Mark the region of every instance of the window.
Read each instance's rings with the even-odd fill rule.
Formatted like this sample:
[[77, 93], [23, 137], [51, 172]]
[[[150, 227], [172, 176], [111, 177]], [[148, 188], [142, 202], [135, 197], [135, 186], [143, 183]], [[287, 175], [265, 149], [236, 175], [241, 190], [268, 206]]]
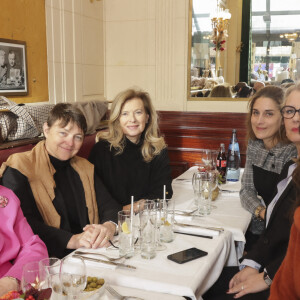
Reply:
[[251, 22], [249, 40], [252, 41], [250, 52], [251, 59], [250, 76], [251, 81], [259, 80], [267, 83], [279, 85], [283, 81], [295, 81], [300, 79], [300, 28], [299, 24], [300, 14], [300, 1], [294, 0], [252, 0], [251, 13]]

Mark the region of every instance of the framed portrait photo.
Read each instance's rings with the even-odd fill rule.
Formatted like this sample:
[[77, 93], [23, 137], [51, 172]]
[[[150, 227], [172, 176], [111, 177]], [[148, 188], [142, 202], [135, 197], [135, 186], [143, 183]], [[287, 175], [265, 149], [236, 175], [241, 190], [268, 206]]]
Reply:
[[26, 42], [22, 41], [13, 40], [5, 39], [0, 38], [0, 95], [28, 95], [27, 67], [26, 48]]

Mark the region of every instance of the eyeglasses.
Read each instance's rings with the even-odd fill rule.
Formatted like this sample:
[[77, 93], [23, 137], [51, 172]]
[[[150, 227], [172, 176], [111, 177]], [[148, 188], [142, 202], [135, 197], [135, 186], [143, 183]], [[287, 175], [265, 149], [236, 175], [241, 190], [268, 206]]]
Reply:
[[281, 113], [283, 117], [283, 118], [288, 119], [290, 119], [294, 117], [297, 111], [300, 115], [300, 109], [297, 110], [295, 107], [291, 106], [285, 106], [281, 109]]

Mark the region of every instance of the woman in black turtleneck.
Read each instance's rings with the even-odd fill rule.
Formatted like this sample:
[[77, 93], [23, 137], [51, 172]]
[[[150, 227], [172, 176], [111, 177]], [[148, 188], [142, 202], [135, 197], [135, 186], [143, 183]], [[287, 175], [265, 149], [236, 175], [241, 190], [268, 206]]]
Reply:
[[30, 151], [11, 155], [1, 168], [0, 173], [3, 185], [13, 190], [20, 200], [23, 212], [33, 230], [45, 243], [51, 256], [62, 257], [69, 253], [72, 249], [76, 249], [80, 247], [93, 248], [102, 247], [109, 244], [109, 240], [114, 234], [116, 229], [117, 213], [122, 207], [112, 198], [99, 178], [94, 172], [94, 166], [83, 158], [76, 156], [83, 142], [84, 135], [87, 127], [85, 118], [81, 111], [69, 104], [60, 103], [53, 108], [44, 127], [44, 132], [46, 140], [39, 143]]
[[130, 89], [119, 93], [112, 104], [108, 132], [101, 132], [99, 138], [99, 142], [95, 144], [91, 152], [89, 159], [95, 166], [95, 170], [107, 188], [110, 193], [124, 208], [128, 208], [131, 200], [131, 196], [134, 196], [134, 200], [163, 198], [163, 186], [166, 185], [167, 197], [172, 198], [171, 178], [168, 154], [165, 142], [159, 133], [157, 115], [153, 107], [148, 93], [138, 90]]

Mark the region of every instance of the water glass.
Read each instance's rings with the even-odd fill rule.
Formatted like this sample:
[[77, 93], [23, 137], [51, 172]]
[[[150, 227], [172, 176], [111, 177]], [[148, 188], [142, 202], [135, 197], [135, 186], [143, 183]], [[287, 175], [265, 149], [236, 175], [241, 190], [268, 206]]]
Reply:
[[135, 242], [133, 229], [133, 221], [131, 218], [131, 214], [130, 210], [123, 210], [118, 212], [118, 219], [119, 241], [119, 255], [128, 258], [132, 257], [134, 254], [134, 242]]
[[194, 193], [194, 202], [197, 207], [199, 204], [200, 199], [201, 195], [202, 185], [202, 179], [203, 181], [206, 177], [206, 173], [205, 171], [201, 172], [199, 171], [194, 173], [192, 178], [192, 182]]
[[148, 208], [145, 207], [141, 214], [140, 224], [141, 228], [140, 230], [141, 234], [141, 257], [147, 259], [151, 259], [155, 257], [156, 255], [156, 246], [157, 224], [156, 226], [157, 218], [157, 210], [152, 208], [146, 207]]
[[198, 200], [198, 214], [203, 215], [209, 215], [211, 212], [212, 207], [211, 205], [212, 197], [212, 193], [218, 185], [217, 174], [215, 171], [208, 171], [206, 172], [200, 176], [200, 190]]
[[44, 283], [40, 280], [39, 266], [39, 262], [37, 261], [33, 261], [35, 262], [30, 262], [24, 265], [22, 270], [21, 287], [21, 288], [24, 293], [28, 291], [33, 288], [39, 290], [41, 289]]
[[86, 285], [87, 280], [86, 271], [86, 267], [85, 263], [83, 259], [79, 257], [69, 257], [64, 258], [61, 263], [61, 268], [60, 277], [62, 288], [63, 294], [68, 295], [68, 299], [79, 299], [81, 293], [84, 289]]
[[62, 288], [60, 279], [61, 265], [61, 260], [57, 258], [51, 257], [50, 258], [46, 258], [40, 261], [39, 262], [39, 268], [40, 280], [45, 283], [44, 284], [43, 286], [47, 287], [52, 289], [52, 294], [51, 299], [59, 298], [60, 295], [62, 295]]
[[160, 241], [167, 243], [171, 242], [173, 241], [175, 237], [174, 232], [174, 209], [175, 203], [174, 199], [173, 201], [169, 199], [165, 199], [164, 201], [163, 199], [163, 211], [161, 220], [162, 220], [160, 228]]
[[163, 204], [163, 199], [157, 199], [153, 201], [154, 203], [154, 207], [156, 211], [156, 249], [157, 251], [161, 251], [166, 250], [166, 246], [160, 241], [160, 230], [161, 226], [163, 223], [163, 208], [164, 202]]

